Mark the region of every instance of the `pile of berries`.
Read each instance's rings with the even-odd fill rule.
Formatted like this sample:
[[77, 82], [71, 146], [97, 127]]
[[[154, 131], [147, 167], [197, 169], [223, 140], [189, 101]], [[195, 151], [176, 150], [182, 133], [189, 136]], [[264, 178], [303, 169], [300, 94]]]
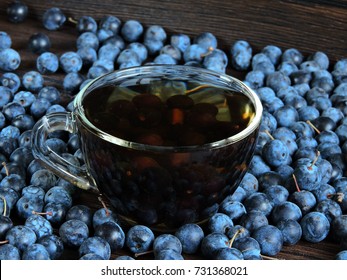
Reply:
[[[42, 23], [48, 32], [32, 34], [27, 45], [37, 56], [36, 67], [20, 77], [16, 72], [21, 63], [20, 53], [12, 48], [11, 35], [0, 30], [0, 161], [3, 165], [0, 176], [0, 259], [62, 259], [66, 248], [77, 251], [80, 259], [110, 259], [117, 255], [117, 259], [134, 259], [143, 254], [158, 259], [181, 259], [192, 253], [207, 259], [260, 259], [276, 256], [284, 246], [293, 246], [301, 240], [316, 243], [328, 239], [340, 246], [340, 252], [336, 252], [335, 259], [347, 259], [347, 58], [332, 63], [325, 53], [318, 51], [305, 57], [299, 50], [292, 48], [284, 50], [274, 45], [265, 46], [260, 52], [254, 54], [251, 44], [241, 39], [233, 43], [228, 51], [219, 50], [217, 39], [212, 33], [204, 32], [192, 38], [184, 34], [167, 34], [163, 27], [156, 25], [144, 26], [137, 20], [122, 21], [113, 15], [107, 15], [97, 21], [91, 16], [82, 16], [74, 21], [76, 29], [76, 48], [59, 56], [51, 52], [50, 30], [59, 30], [69, 20], [60, 8], [50, 8], [43, 13]], [[265, 108], [254, 157], [245, 176], [236, 191], [222, 202], [205, 226], [189, 223], [177, 229], [175, 233], [158, 234], [143, 224], [126, 228], [118, 221], [117, 214], [102, 203], [96, 210], [86, 205], [75, 203], [78, 189], [42, 167], [32, 155], [30, 144], [31, 130], [38, 119], [46, 114], [72, 110], [72, 101], [65, 105], [62, 97], [65, 93], [72, 98], [86, 82], [108, 72], [133, 66], [152, 64], [183, 64], [206, 68], [222, 73], [231, 68], [244, 74], [244, 82], [258, 94]], [[84, 164], [77, 136], [56, 132], [50, 135], [47, 144], [51, 149], [78, 167]], [[15, 24], [25, 21], [29, 9], [24, 3], [17, 1], [8, 6], [8, 19]], [[46, 85], [45, 77], [55, 73], [64, 73], [61, 88]], [[129, 254], [118, 254], [121, 249]]]

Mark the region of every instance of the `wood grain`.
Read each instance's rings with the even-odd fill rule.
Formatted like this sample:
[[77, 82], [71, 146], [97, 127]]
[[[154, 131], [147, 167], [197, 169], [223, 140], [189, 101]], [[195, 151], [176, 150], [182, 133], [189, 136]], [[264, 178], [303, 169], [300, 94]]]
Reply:
[[[136, 0], [124, 1], [117, 0], [113, 1], [105, 0], [101, 3], [97, 1], [50, 1], [32, 0], [26, 2], [30, 9], [30, 15], [37, 18], [41, 18], [44, 11], [49, 7], [55, 6], [60, 8], [69, 16], [78, 17], [84, 15], [91, 15], [98, 19], [107, 14], [113, 14], [123, 21], [134, 19], [140, 20], [146, 26], [157, 24], [164, 26], [169, 34], [182, 32], [194, 37], [198, 34], [206, 31], [214, 33], [219, 40], [221, 48], [227, 48], [237, 39], [249, 40], [256, 52], [268, 44], [273, 44], [283, 48], [295, 47], [307, 54], [318, 50], [326, 52], [333, 61], [346, 56], [347, 52], [347, 1], [325, 1], [313, 0], [307, 1], [243, 0], [231, 1], [209, 0], [194, 1], [178, 0], [174, 1], [168, 0], [157, 1], [153, 0], [140, 1]], [[0, 8], [3, 12], [9, 1], [1, 1]]]
[[[13, 41], [13, 47], [20, 52], [22, 59], [21, 68], [17, 71], [20, 75], [29, 70], [36, 69], [35, 60], [37, 56], [27, 50], [28, 39], [33, 33], [41, 31], [47, 33], [52, 41], [52, 51], [59, 54], [76, 48], [75, 43], [77, 33], [73, 25], [65, 25], [60, 31], [48, 31], [43, 28], [41, 21], [43, 12], [50, 7], [60, 7], [69, 16], [77, 18], [83, 15], [92, 15], [96, 20], [109, 13], [124, 21], [134, 19], [141, 21], [145, 27], [154, 24], [162, 25], [169, 35], [177, 33], [186, 33], [193, 38], [202, 32], [212, 32], [217, 36], [220, 48], [227, 52], [235, 40], [242, 39], [250, 42], [255, 54], [268, 44], [276, 45], [284, 49], [295, 47], [307, 55], [316, 51], [323, 51], [328, 54], [332, 63], [347, 56], [347, 1], [302, 1], [298, 0], [284, 1], [263, 0], [229, 1], [208, 0], [192, 1], [183, 0], [173, 1], [166, 0], [160, 1], [149, 0], [145, 1], [132, 0], [128, 1], [82, 1], [52, 1], [32, 0], [26, 1], [30, 11], [30, 18], [21, 24], [12, 24], [7, 21], [5, 11], [9, 1], [0, 1], [0, 29], [9, 33]], [[302, 241], [294, 246], [285, 246], [278, 256], [279, 259], [333, 259], [340, 247], [328, 239], [318, 244], [314, 244]], [[95, 196], [82, 192], [75, 203], [85, 203], [95, 209], [101, 207]], [[44, 76], [46, 85], [52, 84], [61, 89], [63, 73]], [[78, 257], [76, 251], [67, 249], [64, 258], [69, 259], [74, 259]], [[114, 255], [129, 254], [125, 249]], [[202, 256], [185, 256], [194, 260]], [[71, 96], [65, 94], [66, 102], [70, 100]], [[228, 69], [235, 75], [243, 75]], [[145, 256], [142, 258], [150, 258], [153, 256]]]

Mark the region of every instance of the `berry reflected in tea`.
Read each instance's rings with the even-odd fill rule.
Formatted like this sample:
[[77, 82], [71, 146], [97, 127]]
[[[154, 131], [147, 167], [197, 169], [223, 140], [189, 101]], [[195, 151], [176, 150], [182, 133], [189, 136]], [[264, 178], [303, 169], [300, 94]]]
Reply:
[[[166, 92], [168, 82], [162, 81], [156, 81], [154, 87], [153, 84], [136, 85], [125, 88], [109, 86], [95, 90], [85, 97], [84, 106], [87, 118], [97, 127], [108, 134], [118, 137], [127, 141], [159, 146], [190, 146], [207, 144], [227, 138], [240, 132], [246, 128], [255, 115], [255, 110], [249, 98], [243, 94], [238, 92], [206, 85], [199, 85], [195, 83], [184, 83], [177, 92], [171, 91]], [[127, 92], [126, 99], [123, 91]]]
[[106, 196], [121, 218], [131, 224], [145, 224], [156, 230], [171, 231], [185, 223], [205, 221], [218, 210], [219, 205], [225, 197], [233, 192], [245, 173], [254, 151], [258, 129], [251, 131], [247, 137], [241, 137], [229, 142], [228, 138], [241, 132], [251, 123], [255, 115], [255, 109], [250, 97], [240, 92], [195, 82], [163, 80], [132, 80], [122, 86], [108, 86], [95, 89], [87, 93], [82, 103], [86, 118], [98, 129], [91, 133], [82, 124], [78, 129], [84, 142], [84, 154], [87, 154], [86, 163], [100, 191]]

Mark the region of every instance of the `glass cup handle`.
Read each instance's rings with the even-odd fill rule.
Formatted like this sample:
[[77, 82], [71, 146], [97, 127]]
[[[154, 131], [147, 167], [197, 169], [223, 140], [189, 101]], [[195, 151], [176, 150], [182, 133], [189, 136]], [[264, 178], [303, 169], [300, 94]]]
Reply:
[[77, 132], [76, 126], [73, 113], [65, 112], [60, 112], [56, 113], [53, 113], [43, 116], [35, 125], [32, 130], [31, 140], [33, 156], [44, 166], [58, 176], [66, 180], [80, 188], [86, 190], [99, 193], [95, 182], [93, 178], [86, 169], [72, 164], [52, 150], [46, 143], [46, 141], [48, 134], [54, 131], [61, 130], [73, 133]]

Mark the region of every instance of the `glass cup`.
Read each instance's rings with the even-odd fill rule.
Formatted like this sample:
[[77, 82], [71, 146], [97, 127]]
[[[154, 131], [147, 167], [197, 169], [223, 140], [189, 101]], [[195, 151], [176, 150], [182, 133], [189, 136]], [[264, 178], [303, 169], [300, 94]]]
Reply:
[[[46, 168], [82, 189], [102, 194], [107, 198], [120, 218], [130, 225], [139, 224], [147, 225], [154, 230], [169, 232], [186, 223], [203, 223], [217, 211], [220, 203], [237, 188], [247, 169], [253, 155], [263, 109], [257, 94], [240, 81], [230, 76], [195, 67], [183, 66], [138, 66], [137, 67], [116, 71], [97, 78], [86, 85], [77, 95], [74, 100], [73, 112], [53, 113], [45, 116], [37, 122], [32, 131], [32, 144], [33, 154]], [[74, 166], [45, 144], [50, 133], [59, 130], [77, 133], [85, 163], [84, 167]], [[163, 104], [157, 117], [170, 121], [159, 129], [145, 122], [144, 127], [137, 123], [143, 120], [138, 114], [146, 104], [146, 100], [141, 100], [144, 94], [146, 98], [150, 95], [159, 97]], [[126, 102], [136, 108], [126, 119], [118, 117], [124, 113], [124, 107], [118, 107], [112, 115], [106, 115], [102, 122], [97, 118], [103, 114], [104, 106], [108, 106], [111, 101]], [[171, 101], [176, 94], [186, 101], [187, 96], [196, 103], [187, 109], [179, 105], [177, 110]], [[163, 133], [160, 141], [151, 142], [153, 137], [138, 138], [134, 137], [135, 131], [148, 131], [157, 135]], [[197, 130], [182, 122], [195, 122], [197, 117]], [[210, 123], [209, 107], [212, 103], [214, 117]], [[231, 135], [229, 129], [230, 125], [240, 129]], [[138, 117], [135, 128], [131, 124]], [[127, 128], [122, 132], [120, 123]], [[198, 114], [191, 114], [199, 107]], [[223, 110], [228, 112], [224, 115], [219, 115]], [[238, 97], [233, 98], [235, 92]], [[240, 123], [245, 126], [240, 128]], [[171, 138], [165, 139], [170, 134]], [[145, 88], [146, 93], [141, 92]]]

